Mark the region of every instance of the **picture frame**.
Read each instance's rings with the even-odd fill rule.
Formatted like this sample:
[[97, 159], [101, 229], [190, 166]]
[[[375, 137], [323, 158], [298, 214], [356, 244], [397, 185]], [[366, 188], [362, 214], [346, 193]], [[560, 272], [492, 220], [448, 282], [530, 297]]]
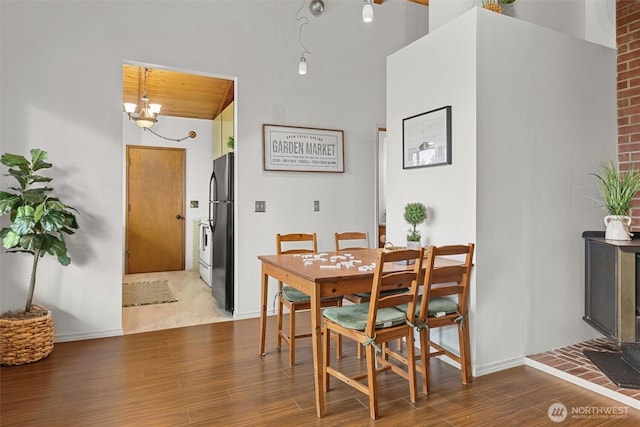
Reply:
[[403, 169], [409, 169], [452, 164], [451, 106], [446, 106], [403, 119]]
[[263, 124], [263, 167], [265, 171], [323, 172], [344, 173], [344, 132], [339, 130], [268, 124]]

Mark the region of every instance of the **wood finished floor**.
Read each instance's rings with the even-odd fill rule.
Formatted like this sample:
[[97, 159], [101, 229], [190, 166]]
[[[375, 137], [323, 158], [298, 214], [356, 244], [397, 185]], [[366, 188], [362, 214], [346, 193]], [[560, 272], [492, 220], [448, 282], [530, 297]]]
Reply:
[[[380, 377], [380, 419], [375, 423], [370, 420], [366, 396], [335, 380], [326, 396], [326, 418], [316, 418], [309, 339], [300, 341], [297, 348], [297, 365], [289, 369], [286, 351], [275, 350], [275, 317], [270, 317], [268, 322], [267, 355], [261, 358], [257, 355], [259, 323], [258, 318], [142, 333], [117, 337], [56, 344], [53, 353], [46, 359], [30, 365], [0, 368], [0, 426], [180, 426], [189, 425], [212, 426], [364, 426], [374, 424], [384, 426], [403, 426], [554, 425], [546, 414], [551, 403], [560, 402], [568, 408], [598, 408], [605, 411], [615, 408], [626, 411], [622, 418], [598, 417], [567, 418], [561, 425], [640, 425], [640, 412], [532, 368], [523, 366], [476, 378], [470, 386], [462, 386], [456, 369], [438, 360], [432, 360], [432, 393], [427, 397], [421, 394], [416, 404], [409, 403], [407, 382], [389, 372]], [[339, 363], [350, 369], [359, 368], [363, 363], [355, 357], [355, 346], [349, 342], [345, 347], [345, 356]], [[308, 327], [307, 316], [299, 315], [299, 327]]]

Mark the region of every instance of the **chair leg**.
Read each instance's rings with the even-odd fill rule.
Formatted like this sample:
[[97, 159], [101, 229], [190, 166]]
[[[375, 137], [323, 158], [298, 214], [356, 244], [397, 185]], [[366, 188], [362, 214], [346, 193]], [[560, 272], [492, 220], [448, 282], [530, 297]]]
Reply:
[[[280, 296], [278, 296], [277, 323], [277, 348], [281, 347], [282, 340], [281, 335], [282, 331], [283, 315], [283, 304], [280, 298]], [[282, 292], [282, 282], [279, 282], [279, 292]]]
[[[336, 334], [336, 358], [341, 360], [342, 356], [342, 335], [337, 333]], [[341, 307], [343, 306], [341, 298], [337, 304], [337, 307]]]
[[295, 365], [295, 341], [296, 341], [295, 322], [296, 312], [295, 307], [292, 303], [290, 310], [289, 317], [290, 315], [289, 336], [289, 366], [292, 367]]
[[363, 352], [362, 351], [363, 347], [361, 343], [357, 343], [357, 357], [358, 359], [362, 359], [363, 356]]
[[430, 357], [429, 330], [426, 328], [420, 330], [420, 341], [421, 363], [422, 385], [424, 395], [429, 393], [429, 377]]
[[371, 419], [375, 420], [378, 418], [377, 389], [376, 360], [376, 349], [371, 345], [367, 345], [365, 348], [367, 371], [368, 393], [369, 397], [370, 413]]
[[323, 388], [324, 392], [328, 392], [330, 385], [330, 379], [326, 369], [330, 366], [330, 337], [331, 331], [325, 326], [323, 326], [323, 362], [322, 366], [323, 384]]
[[459, 325], [458, 328], [459, 343], [462, 383], [467, 384], [471, 382], [471, 370], [470, 351], [469, 338], [468, 325], [465, 318]]
[[411, 328], [408, 336], [407, 337], [407, 369], [410, 392], [410, 398], [412, 403], [416, 403], [417, 399], [416, 374], [416, 369], [415, 350], [413, 336], [413, 328]]

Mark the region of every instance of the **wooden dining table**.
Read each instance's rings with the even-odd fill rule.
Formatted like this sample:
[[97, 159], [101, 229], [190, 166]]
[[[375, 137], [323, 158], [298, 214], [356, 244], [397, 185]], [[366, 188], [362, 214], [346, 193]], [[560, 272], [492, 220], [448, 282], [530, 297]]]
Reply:
[[[314, 380], [317, 417], [323, 417], [325, 404], [322, 383], [322, 375], [323, 357], [321, 336], [322, 316], [320, 305], [321, 298], [334, 297], [363, 292], [371, 292], [374, 270], [359, 267], [370, 266], [375, 263], [378, 251], [384, 249], [359, 249], [315, 254], [315, 259], [306, 257], [300, 254], [274, 255], [257, 256], [262, 265], [261, 273], [262, 277], [259, 355], [265, 356], [266, 319], [269, 277], [276, 279], [310, 296]], [[435, 267], [450, 265], [460, 265], [459, 261], [443, 258], [436, 258]], [[409, 268], [405, 265], [391, 264], [384, 271], [403, 270]], [[346, 266], [342, 263], [352, 261], [353, 266]], [[339, 268], [335, 268], [336, 263], [341, 263]], [[333, 259], [336, 255], [344, 258]]]

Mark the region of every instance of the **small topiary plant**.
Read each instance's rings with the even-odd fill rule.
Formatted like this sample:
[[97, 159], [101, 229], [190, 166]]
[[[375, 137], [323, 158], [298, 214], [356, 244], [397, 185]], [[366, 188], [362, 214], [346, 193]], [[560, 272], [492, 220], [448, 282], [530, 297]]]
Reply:
[[404, 218], [412, 227], [407, 235], [407, 241], [412, 242], [421, 242], [421, 233], [417, 230], [417, 226], [426, 220], [427, 216], [427, 211], [425, 205], [419, 202], [414, 203], [408, 203], [405, 207]]

